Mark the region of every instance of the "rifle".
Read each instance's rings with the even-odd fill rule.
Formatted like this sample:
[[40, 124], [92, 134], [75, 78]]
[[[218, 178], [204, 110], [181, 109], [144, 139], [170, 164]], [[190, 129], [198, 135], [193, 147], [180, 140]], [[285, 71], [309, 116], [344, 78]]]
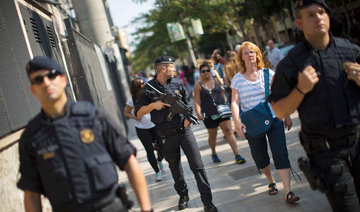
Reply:
[[181, 95], [175, 95], [168, 93], [164, 93], [160, 91], [151, 85], [152, 84], [147, 83], [148, 87], [149, 86], [157, 92], [160, 96], [160, 100], [163, 102], [171, 105], [168, 116], [167, 117], [167, 121], [171, 121], [174, 116], [174, 115], [179, 113], [184, 115], [192, 124], [200, 124], [196, 116], [192, 114], [193, 109], [185, 104], [181, 101], [180, 100]]

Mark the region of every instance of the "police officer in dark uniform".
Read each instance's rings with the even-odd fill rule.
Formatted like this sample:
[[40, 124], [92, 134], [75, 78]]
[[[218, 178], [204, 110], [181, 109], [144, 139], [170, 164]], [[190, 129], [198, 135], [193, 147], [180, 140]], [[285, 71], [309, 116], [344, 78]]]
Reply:
[[104, 212], [127, 211], [127, 203], [118, 187], [118, 178], [114, 163], [122, 170], [125, 170], [143, 211], [152, 211], [145, 178], [135, 157], [136, 150], [128, 141], [121, 132], [119, 127], [105, 112], [86, 102], [69, 102], [65, 93], [66, 81], [65, 73], [56, 61], [44, 56], [37, 56], [28, 62], [26, 68], [29, 79], [31, 83], [30, 89], [33, 94], [40, 102], [42, 109], [40, 113], [29, 122], [19, 142], [20, 167], [21, 176], [17, 184], [20, 189], [24, 190], [24, 197], [25, 211], [41, 211], [41, 203], [40, 194], [46, 196], [50, 201], [54, 212], [62, 212], [81, 211], [88, 212]]
[[161, 56], [155, 60], [156, 77], [148, 82], [143, 88], [135, 107], [136, 113], [138, 117], [146, 114], [150, 112], [152, 121], [157, 127], [159, 136], [163, 139], [163, 146], [166, 160], [167, 160], [175, 182], [174, 187], [180, 197], [178, 206], [180, 210], [186, 208], [189, 200], [188, 191], [181, 164], [180, 146], [187, 157], [191, 169], [194, 174], [204, 207], [204, 211], [217, 211], [216, 207], [212, 204], [212, 196], [210, 187], [201, 158], [200, 152], [193, 133], [189, 127], [190, 123], [187, 119], [180, 114], [176, 114], [169, 122], [167, 119], [170, 105], [159, 100], [159, 94], [156, 90], [164, 93], [177, 94], [183, 103], [188, 104], [189, 100], [185, 88], [180, 80], [173, 78], [175, 73], [174, 58], [167, 56]]
[[[323, 0], [299, 0], [296, 9], [296, 25], [304, 32], [305, 40], [297, 44], [279, 64], [274, 77], [269, 100], [276, 115], [280, 119], [294, 112], [297, 108], [301, 122], [300, 140], [309, 159], [309, 169], [305, 169], [304, 173], [313, 189], [317, 189], [325, 193], [334, 211], [360, 211], [359, 203], [360, 181], [360, 149], [359, 140], [360, 118], [360, 69], [359, 60], [360, 52], [358, 48], [347, 40], [333, 37], [329, 31], [330, 26], [329, 19], [330, 10]], [[299, 160], [299, 166], [303, 168], [303, 160]]]

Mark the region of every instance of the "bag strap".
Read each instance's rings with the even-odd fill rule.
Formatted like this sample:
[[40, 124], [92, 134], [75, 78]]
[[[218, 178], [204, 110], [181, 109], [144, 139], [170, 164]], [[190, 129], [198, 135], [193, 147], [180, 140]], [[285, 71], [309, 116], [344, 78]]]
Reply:
[[[270, 91], [270, 84], [269, 73], [269, 69], [267, 68], [265, 68], [263, 69], [264, 73], [265, 89], [265, 93], [266, 99], [268, 98]], [[239, 109], [241, 115], [242, 113], [240, 102], [239, 103]]]
[[201, 88], [201, 89], [205, 89], [203, 86], [202, 82], [199, 80], [199, 82], [198, 82]]
[[267, 99], [270, 93], [270, 87], [269, 74], [269, 70], [268, 68], [264, 68], [263, 72], [264, 71], [265, 88], [265, 93], [266, 99]]

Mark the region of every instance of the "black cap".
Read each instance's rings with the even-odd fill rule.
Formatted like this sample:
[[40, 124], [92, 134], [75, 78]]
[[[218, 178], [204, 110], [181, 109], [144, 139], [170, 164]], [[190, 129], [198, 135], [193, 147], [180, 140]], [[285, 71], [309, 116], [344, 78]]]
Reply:
[[154, 63], [155, 65], [158, 64], [167, 64], [174, 63], [175, 61], [175, 59], [173, 57], [169, 56], [160, 56], [160, 57], [156, 59]]
[[295, 9], [297, 10], [305, 8], [309, 6], [314, 3], [321, 5], [329, 14], [331, 11], [330, 9], [325, 2], [325, 0], [298, 0], [297, 3], [297, 5]]
[[28, 75], [39, 70], [43, 69], [52, 70], [54, 69], [62, 74], [65, 74], [64, 70], [62, 68], [57, 61], [45, 56], [36, 56], [28, 62], [26, 66], [26, 70]]

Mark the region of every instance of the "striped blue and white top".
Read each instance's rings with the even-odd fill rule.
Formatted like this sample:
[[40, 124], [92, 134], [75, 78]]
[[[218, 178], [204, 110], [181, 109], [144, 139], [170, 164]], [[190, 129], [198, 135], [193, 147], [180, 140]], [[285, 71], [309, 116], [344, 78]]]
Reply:
[[[238, 91], [240, 101], [241, 111], [245, 112], [251, 109], [261, 102], [265, 102], [265, 88], [264, 73], [262, 69], [258, 80], [253, 82], [254, 81], [249, 81], [243, 77], [241, 73], [239, 72], [234, 76], [231, 82], [231, 88], [237, 89]], [[273, 77], [275, 72], [270, 69], [269, 70], [269, 79], [271, 83], [271, 81]]]

